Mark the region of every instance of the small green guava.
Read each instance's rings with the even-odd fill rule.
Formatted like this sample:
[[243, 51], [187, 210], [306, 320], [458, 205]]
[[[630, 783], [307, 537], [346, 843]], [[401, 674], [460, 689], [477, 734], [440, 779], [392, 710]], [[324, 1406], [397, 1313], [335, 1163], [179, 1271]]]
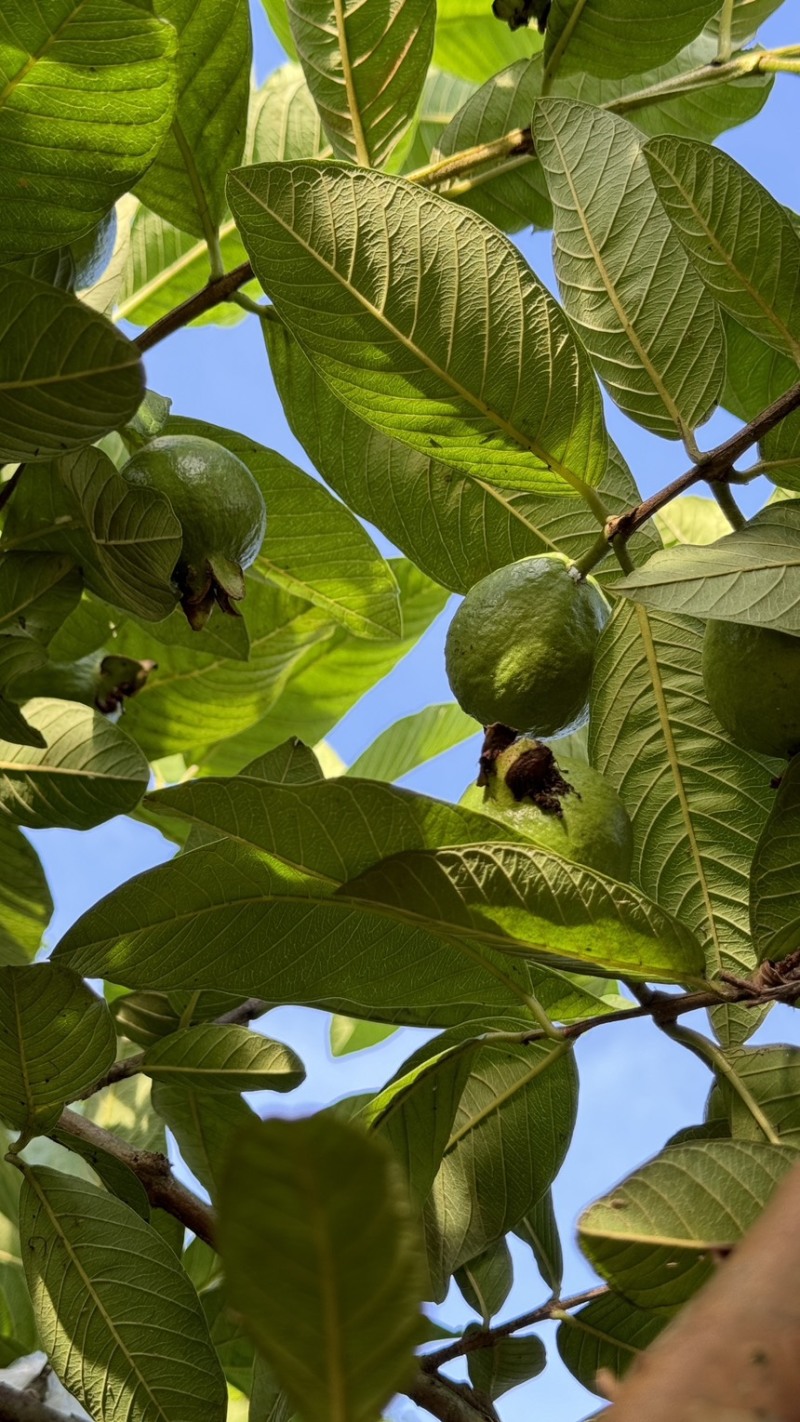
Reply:
[[611, 785], [587, 763], [561, 755], [557, 760], [553, 749], [530, 737], [519, 737], [501, 751], [482, 755], [480, 781], [467, 788], [460, 803], [504, 822], [541, 847], [621, 881], [629, 879], [633, 849], [632, 827], [627, 811]]
[[225, 614], [238, 615], [235, 604], [245, 596], [244, 570], [252, 565], [260, 549], [266, 529], [266, 511], [262, 493], [247, 466], [223, 446], [198, 435], [160, 436], [142, 447], [119, 472], [133, 485], [155, 489], [167, 497], [181, 525], [183, 536], [182, 554], [173, 572], [187, 619], [194, 630], [202, 630], [216, 603]]
[[469, 589], [451, 622], [446, 641], [445, 656], [449, 684], [462, 709], [485, 726], [497, 722], [538, 737], [555, 737], [577, 728], [586, 720], [591, 675], [598, 638], [611, 612], [599, 585], [591, 577], [581, 578], [576, 568], [560, 553], [532, 556], [496, 570]]
[[733, 741], [742, 748], [781, 758], [790, 757], [800, 749], [800, 638], [778, 630], [715, 620], [707, 623], [704, 639], [702, 668], [705, 690], [710, 707]]

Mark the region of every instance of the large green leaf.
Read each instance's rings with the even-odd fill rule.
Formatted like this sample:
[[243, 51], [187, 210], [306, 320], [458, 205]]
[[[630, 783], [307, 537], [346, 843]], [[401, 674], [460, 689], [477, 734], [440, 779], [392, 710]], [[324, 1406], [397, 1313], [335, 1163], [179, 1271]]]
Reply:
[[[296, 870], [235, 843], [220, 841], [184, 855], [129, 882], [83, 916], [57, 947], [58, 962], [127, 986], [167, 990], [217, 990], [279, 1002], [299, 1003], [380, 1020], [439, 1025], [495, 1010], [519, 1010], [533, 989], [553, 1016], [570, 1017], [604, 1010], [583, 988], [557, 972], [529, 969], [506, 934], [481, 925], [468, 936], [462, 923], [404, 921], [389, 908], [343, 892], [327, 898], [315, 898]], [[667, 920], [651, 925], [669, 942]], [[550, 928], [554, 937], [565, 936], [560, 917]], [[666, 947], [652, 944], [652, 956], [666, 956]], [[661, 975], [649, 964], [646, 976], [654, 980]], [[541, 952], [539, 941], [520, 951]], [[633, 928], [626, 929], [628, 941], [636, 938]]]
[[144, 395], [144, 371], [136, 348], [105, 319], [70, 295], [7, 267], [0, 270], [0, 462], [41, 462], [95, 440], [131, 419]]
[[[535, 100], [541, 89], [541, 61], [522, 58], [490, 79], [463, 104], [439, 138], [432, 159], [437, 161], [466, 149], [497, 139], [516, 128], [528, 128]], [[468, 185], [462, 197], [458, 181], [443, 190], [451, 200], [464, 203], [507, 232], [515, 232], [527, 227], [551, 227], [552, 211], [540, 163], [531, 153], [513, 162], [502, 163], [493, 178], [491, 168], [485, 169], [479, 186]]]
[[7, 0], [0, 23], [0, 260], [41, 252], [66, 244], [88, 232], [153, 161], [170, 126], [175, 91], [175, 36], [170, 26], [119, 0], [49, 0], [46, 6], [29, 5], [26, 0]]
[[[488, 1043], [479, 1046], [470, 1059], [470, 1071], [460, 1095], [441, 1163], [425, 1210], [427, 1246], [436, 1298], [440, 1299], [447, 1290], [450, 1274], [492, 1245], [515, 1227], [548, 1189], [566, 1155], [575, 1120], [578, 1081], [572, 1053], [562, 1054], [550, 1044]], [[412, 1057], [405, 1067], [412, 1068], [470, 1038], [475, 1024], [447, 1031]], [[524, 1018], [489, 1020], [479, 1025], [487, 1030], [525, 1030]]]
[[640, 1353], [650, 1345], [669, 1320], [669, 1313], [652, 1312], [638, 1308], [620, 1295], [612, 1293], [593, 1301], [573, 1314], [564, 1316], [557, 1332], [557, 1347], [562, 1360], [574, 1377], [585, 1387], [601, 1396], [607, 1395], [598, 1388], [597, 1376], [602, 1368], [616, 1378], [622, 1378]]
[[[115, 314], [142, 326], [151, 324], [198, 291], [209, 278], [209, 253], [205, 242], [190, 235], [141, 204], [134, 215]], [[299, 65], [286, 65], [272, 73], [262, 88], [252, 93], [244, 155], [245, 161], [268, 161], [321, 156], [327, 147], [316, 108]], [[221, 256], [226, 271], [247, 260], [233, 220], [227, 215], [220, 225]], [[198, 316], [193, 324], [232, 325], [244, 319], [246, 313], [237, 303], [225, 302]], [[258, 295], [258, 285], [250, 282], [243, 290]]]
[[691, 140], [665, 137], [649, 141], [644, 152], [654, 181], [674, 230], [711, 293], [742, 325], [779, 351], [800, 363], [800, 236], [786, 211], [748, 172], [722, 151]]
[[482, 728], [455, 703], [428, 706], [422, 711], [400, 719], [379, 735], [348, 769], [347, 776], [391, 782], [398, 780], [412, 770], [477, 734]]
[[[322, 611], [270, 585], [248, 577], [243, 609], [250, 636], [250, 657], [246, 662], [212, 651], [160, 644], [155, 633], [127, 622], [114, 644], [121, 655], [155, 660], [159, 665], [126, 712], [126, 726], [153, 759], [178, 752], [195, 761], [209, 746], [253, 725], [277, 699], [293, 668], [313, 644], [330, 637], [335, 628]], [[202, 647], [202, 634], [194, 634]]]
[[237, 1093], [169, 1081], [156, 1080], [153, 1085], [152, 1099], [154, 1107], [177, 1141], [182, 1156], [189, 1168], [212, 1197], [216, 1198], [232, 1142], [254, 1119], [254, 1113]]
[[713, 1251], [732, 1247], [756, 1220], [782, 1176], [798, 1158], [793, 1149], [737, 1140], [717, 1140], [670, 1147], [618, 1185], [613, 1192], [586, 1209], [578, 1224], [580, 1245], [597, 1271], [634, 1304], [642, 1308], [670, 1309], [690, 1297], [714, 1270]]
[[671, 501], [656, 517], [657, 526], [665, 547], [669, 548], [686, 544], [705, 545], [712, 543], [730, 532], [730, 524], [714, 499], [696, 495], [683, 495]]
[[[597, 521], [584, 502], [567, 495], [537, 495], [497, 486], [479, 470], [464, 471], [382, 435], [344, 405], [317, 374], [290, 333], [279, 323], [269, 322], [266, 331], [272, 371], [290, 426], [327, 482], [360, 515], [378, 527], [426, 573], [449, 589], [461, 592], [498, 567], [522, 557], [557, 548], [577, 558], [597, 540]], [[597, 491], [608, 509], [622, 512], [639, 500], [634, 480], [614, 445]], [[635, 560], [658, 545], [657, 535], [649, 525], [628, 546]]]
[[[704, 942], [709, 976], [716, 977], [722, 968], [745, 976], [755, 964], [749, 928], [748, 900], [750, 862], [775, 792], [770, 789], [771, 763], [735, 747], [716, 724], [708, 708], [701, 679], [702, 624], [689, 619], [646, 612], [643, 608], [621, 604], [600, 640], [592, 689], [590, 744], [593, 765], [609, 778], [630, 811], [634, 830], [634, 882], [698, 933]], [[715, 1009], [717, 1028], [732, 1040], [749, 1034], [758, 1024], [758, 1016], [743, 1008]]]
[[40, 945], [43, 933], [51, 917], [53, 906], [48, 884], [37, 853], [16, 826], [4, 819], [0, 821], [0, 861], [4, 867], [0, 880], [0, 962], [2, 966], [21, 963], [33, 957]]
[[[755, 35], [757, 30], [782, 4], [784, 0], [734, 0], [731, 22], [731, 37], [734, 47], [739, 47]], [[719, 16], [712, 24], [712, 30], [717, 31], [719, 27]]]
[[800, 1144], [800, 1049], [789, 1044], [753, 1048], [747, 1047], [726, 1051], [727, 1074], [719, 1073], [706, 1109], [706, 1117], [713, 1121], [721, 1117], [727, 1121], [732, 1138], [763, 1142], [767, 1138], [797, 1149]]
[[[671, 59], [653, 69], [614, 79], [581, 72], [557, 73], [551, 91], [624, 113], [630, 122], [650, 136], [671, 133], [712, 140], [727, 129], [748, 121], [759, 113], [771, 92], [774, 75], [760, 74], [711, 84], [683, 87], [677, 82], [680, 76], [714, 63], [717, 56], [717, 39], [710, 30], [706, 30]], [[659, 94], [658, 87], [665, 85], [672, 80], [673, 88]]]
[[255, 1090], [290, 1091], [299, 1086], [306, 1075], [302, 1064], [292, 1049], [238, 1026], [208, 1023], [169, 1034], [146, 1051], [142, 1069], [157, 1082], [188, 1084], [195, 1087], [239, 1092]]
[[413, 1370], [413, 1347], [419, 1335], [424, 1273], [420, 1241], [401, 1172], [384, 1147], [358, 1130], [328, 1115], [301, 1120], [260, 1122], [241, 1135], [227, 1171], [220, 1200], [219, 1238], [230, 1299], [290, 1398], [304, 1416], [339, 1422], [371, 1422]]
[[55, 557], [40, 553], [10, 552], [0, 559], [0, 634], [21, 633], [46, 645], [77, 605], [81, 595], [81, 575], [68, 557]]
[[724, 378], [724, 337], [717, 308], [671, 228], [649, 176], [637, 134], [628, 121], [576, 101], [549, 97], [538, 102], [534, 119], [537, 153], [545, 172], [554, 210], [555, 266], [564, 303], [612, 397], [631, 418], [664, 437], [675, 438], [706, 420], [720, 397]]
[[0, 1114], [9, 1125], [21, 1128], [35, 1123], [46, 1124], [59, 1115], [64, 1104], [95, 1084], [114, 1061], [116, 1040], [108, 1005], [69, 970], [50, 962], [0, 969]]
[[0, 741], [0, 814], [28, 828], [60, 827], [84, 830], [133, 808], [147, 787], [150, 769], [141, 751], [124, 731], [90, 708], [77, 703], [37, 698], [25, 704], [25, 716], [46, 742], [42, 748], [22, 746]]
[[405, 559], [391, 562], [399, 586], [404, 632], [402, 641], [379, 642], [356, 638], [339, 627], [334, 632], [329, 623], [312, 645], [311, 637], [291, 668], [281, 693], [264, 717], [239, 735], [220, 742], [203, 759], [204, 773], [236, 774], [251, 760], [291, 737], [301, 736], [307, 743], [316, 744], [372, 686], [381, 680], [407, 654], [447, 602], [447, 593]]
[[147, 807], [158, 816], [186, 818], [215, 839], [222, 835], [283, 862], [290, 869], [316, 883], [316, 895], [327, 893], [389, 855], [407, 851], [490, 841], [524, 842], [524, 837], [509, 827], [480, 813], [388, 785], [349, 777], [283, 785], [251, 779], [246, 770], [233, 779], [202, 778], [164, 789], [148, 797]]
[[225, 212], [225, 173], [241, 159], [244, 148], [249, 97], [252, 44], [247, 0], [157, 0], [158, 13], [172, 24], [178, 35], [178, 84], [177, 107], [171, 132], [135, 191], [149, 207], [182, 230], [204, 238], [208, 223], [217, 228]]
[[[722, 402], [730, 411], [746, 422], [752, 419], [797, 382], [798, 372], [795, 363], [746, 329], [725, 312], [724, 318], [727, 350], [727, 377]], [[759, 442], [760, 464], [765, 474], [776, 484], [792, 490], [800, 490], [800, 412], [795, 411], [782, 421]]]
[[454, 465], [508, 487], [551, 493], [598, 484], [606, 467], [608, 450], [599, 395], [587, 361], [561, 310], [508, 241], [482, 219], [413, 184], [382, 174], [328, 164], [297, 163], [236, 170], [229, 178], [228, 198], [260, 282], [320, 373], [348, 405], [372, 425], [429, 455], [433, 446]]
[[679, 0], [678, 4], [665, 5], [662, 0], [553, 0], [548, 20], [544, 51], [546, 64], [552, 69], [579, 70], [606, 77], [616, 77], [643, 72], [667, 61], [699, 34], [718, 9], [720, 0]]
[[20, 1231], [31, 1246], [25, 1252], [25, 1269], [44, 1346], [54, 1369], [66, 1387], [88, 1411], [108, 1422], [159, 1422], [180, 1416], [186, 1422], [225, 1422], [227, 1400], [224, 1379], [210, 1339], [199, 1299], [175, 1255], [148, 1223], [107, 1192], [78, 1179], [43, 1167], [27, 1168], [20, 1200]]
[[111, 460], [98, 448], [81, 450], [59, 461], [56, 470], [82, 520], [100, 577], [93, 577], [91, 568], [85, 571], [87, 584], [114, 604], [147, 620], [158, 621], [168, 616], [175, 606], [177, 594], [170, 577], [180, 558], [183, 539], [182, 527], [166, 496], [153, 489], [130, 485], [117, 471]]
[[438, 0], [434, 55], [434, 62], [440, 69], [474, 82], [481, 83], [518, 58], [532, 55], [542, 49], [543, 39], [535, 25], [511, 32], [506, 24], [498, 22], [483, 0]]
[[427, 0], [373, 0], [368, 6], [357, 0], [292, 0], [288, 13], [296, 49], [335, 155], [370, 166], [383, 166], [408, 129], [417, 106], [433, 49], [435, 9]]
[[800, 757], [794, 757], [783, 771], [779, 787], [753, 856], [751, 872], [751, 919], [752, 935], [758, 961], [782, 959], [800, 947], [800, 783]]
[[324, 486], [279, 454], [242, 435], [200, 421], [184, 419], [170, 419], [166, 433], [199, 435], [223, 445], [245, 463], [261, 488], [268, 512], [267, 532], [255, 565], [257, 572], [283, 589], [320, 607], [357, 636], [381, 639], [401, 636], [402, 626], [397, 585], [388, 562], [381, 556], [363, 526], [344, 504], [333, 498]]
[[626, 595], [644, 605], [668, 612], [771, 628], [800, 636], [800, 499], [770, 503], [742, 528], [704, 547], [686, 545], [658, 553], [619, 586]]

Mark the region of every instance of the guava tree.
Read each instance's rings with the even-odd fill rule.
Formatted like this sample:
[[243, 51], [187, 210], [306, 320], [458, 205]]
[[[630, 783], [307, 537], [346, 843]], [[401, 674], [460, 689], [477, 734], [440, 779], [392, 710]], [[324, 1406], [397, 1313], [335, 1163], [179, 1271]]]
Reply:
[[[0, 17], [0, 995], [0, 1367], [38, 1348], [95, 1422], [318, 1422], [376, 1422], [399, 1391], [443, 1422], [497, 1422], [504, 1393], [546, 1366], [537, 1322], [559, 1319], [558, 1348], [568, 1368], [622, 1419], [788, 1416], [797, 1396], [800, 1056], [796, 1047], [747, 1045], [773, 1004], [800, 996], [800, 222], [712, 141], [760, 114], [779, 71], [800, 72], [800, 45], [768, 50], [756, 38], [777, 0], [495, 0], [363, 0], [263, 0], [289, 61], [254, 90], [247, 0], [5, 0]], [[574, 1043], [642, 1016], [709, 1068], [707, 1112], [581, 1216], [578, 1238], [599, 1279], [590, 1292], [565, 1298], [551, 1187], [568, 1151], [578, 1097]], [[187, 324], [257, 322], [287, 421], [320, 476], [317, 480], [250, 436], [173, 413], [168, 391], [147, 389], [147, 352]], [[304, 1078], [297, 1052], [252, 1027], [278, 1003], [323, 1009], [361, 1045], [407, 1025], [438, 1029], [382, 1089], [304, 1118], [259, 1120], [242, 1093], [291, 1091]], [[147, 821], [175, 843], [174, 857], [97, 902], [43, 958], [50, 892], [26, 830], [97, 826], [121, 814]], [[409, 650], [454, 593], [465, 595], [447, 651], [455, 701], [395, 724], [344, 773], [325, 756], [324, 737]], [[606, 428], [604, 397], [675, 450], [674, 482], [646, 500]], [[476, 784], [459, 805], [396, 788], [396, 779], [484, 726]], [[497, 1323], [511, 1285], [510, 1234], [528, 1245], [543, 1283], [526, 1314]], [[552, 228], [559, 301], [506, 234]], [[0, 1384], [0, 1416], [50, 1422], [48, 1402]], [[453, 1279], [475, 1319], [461, 1336], [434, 1321]], [[758, 514], [745, 520], [735, 490], [760, 474], [775, 486]], [[737, 433], [709, 449], [700, 428], [718, 406], [736, 416]], [[165, 1158], [168, 1129], [198, 1188]], [[399, 554], [382, 557], [364, 523], [380, 529]]]

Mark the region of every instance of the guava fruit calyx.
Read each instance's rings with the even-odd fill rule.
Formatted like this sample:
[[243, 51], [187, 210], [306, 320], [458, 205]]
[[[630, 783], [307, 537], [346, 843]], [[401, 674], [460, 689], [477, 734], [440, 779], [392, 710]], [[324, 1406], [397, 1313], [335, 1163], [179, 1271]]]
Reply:
[[[563, 800], [566, 795], [580, 795], [561, 773], [553, 751], [545, 744], [528, 737], [521, 737], [519, 752], [505, 771], [504, 782], [517, 804], [529, 799], [545, 814], [563, 816]], [[498, 757], [518, 739], [511, 728], [496, 723], [487, 728], [479, 763], [480, 769], [477, 785], [488, 786], [490, 795], [492, 782], [497, 776], [496, 764]]]

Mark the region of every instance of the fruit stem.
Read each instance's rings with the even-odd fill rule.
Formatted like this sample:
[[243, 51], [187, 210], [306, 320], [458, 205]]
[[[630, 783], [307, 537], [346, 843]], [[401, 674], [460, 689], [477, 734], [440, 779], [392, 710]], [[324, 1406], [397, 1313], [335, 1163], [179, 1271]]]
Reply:
[[610, 547], [605, 527], [593, 544], [582, 557], [573, 559], [572, 568], [577, 569], [579, 574], [579, 580], [583, 580], [593, 568], [599, 564], [609, 553]]
[[738, 506], [728, 483], [723, 481], [715, 480], [708, 483], [714, 498], [733, 529], [737, 530], [743, 528], [747, 521], [745, 516]]
[[544, 1009], [535, 996], [526, 994], [524, 998], [525, 1005], [538, 1024], [547, 1038], [563, 1045], [565, 1050], [569, 1045], [563, 1029], [556, 1026], [550, 1019]]

